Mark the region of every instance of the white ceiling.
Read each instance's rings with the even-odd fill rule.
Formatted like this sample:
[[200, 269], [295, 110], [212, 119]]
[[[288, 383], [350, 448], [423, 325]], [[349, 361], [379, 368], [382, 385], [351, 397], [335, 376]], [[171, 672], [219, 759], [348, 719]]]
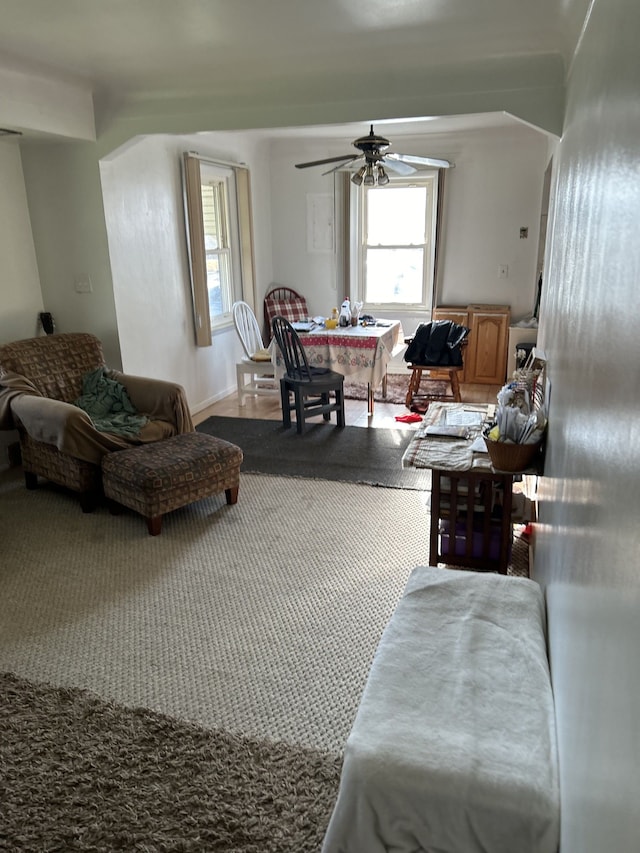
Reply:
[[399, 66], [465, 62], [479, 58], [528, 53], [559, 53], [568, 62], [589, 0], [367, 0], [366, 4], [345, 0], [135, 0], [110, 0], [103, 2], [80, 0], [0, 0], [0, 61], [23, 62], [87, 81], [97, 91], [117, 91], [162, 94], [237, 85], [237, 80], [305, 73], [322, 73], [329, 62], [333, 70], [348, 74], [357, 65], [384, 63], [390, 73]]
[[331, 84], [337, 99], [356, 80], [388, 81], [390, 90], [428, 69], [474, 68], [474, 63], [507, 61], [513, 57], [559, 57], [567, 70], [590, 0], [367, 0], [366, 4], [349, 0], [98, 0], [0, 0], [0, 69], [30, 72], [90, 88], [95, 103], [159, 103], [164, 99], [183, 99], [201, 96], [231, 99], [275, 91], [295, 80], [303, 97], [307, 86], [311, 97], [319, 79]]

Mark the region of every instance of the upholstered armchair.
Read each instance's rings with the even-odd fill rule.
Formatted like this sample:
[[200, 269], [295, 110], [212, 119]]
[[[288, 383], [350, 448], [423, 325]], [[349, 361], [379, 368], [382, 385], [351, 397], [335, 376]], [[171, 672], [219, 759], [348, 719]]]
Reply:
[[[101, 459], [107, 453], [194, 430], [184, 391], [181, 386], [171, 382], [132, 376], [106, 368], [101, 342], [95, 336], [85, 333], [62, 333], [0, 345], [0, 428], [18, 430], [26, 488], [37, 488], [38, 475], [79, 493], [83, 512], [92, 510], [101, 491]], [[99, 368], [103, 368], [105, 377], [123, 386], [135, 411], [143, 415], [144, 424], [136, 434], [118, 434], [98, 429], [88, 413], [73, 403], [83, 396], [83, 380]]]

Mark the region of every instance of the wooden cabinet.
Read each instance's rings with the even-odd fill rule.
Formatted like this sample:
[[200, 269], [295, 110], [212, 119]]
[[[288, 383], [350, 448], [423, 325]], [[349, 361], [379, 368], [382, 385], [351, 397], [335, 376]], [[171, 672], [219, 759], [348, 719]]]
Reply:
[[470, 365], [469, 376], [466, 381], [482, 384], [504, 384], [506, 375], [508, 336], [510, 321], [510, 307], [502, 305], [469, 305], [469, 315], [471, 332], [468, 350]]
[[510, 320], [510, 307], [505, 305], [472, 304], [467, 306], [441, 306], [435, 309], [432, 314], [434, 320], [447, 319], [470, 328], [469, 343], [464, 354], [465, 371], [461, 381], [469, 383], [501, 385], [505, 383], [507, 362], [508, 339]]

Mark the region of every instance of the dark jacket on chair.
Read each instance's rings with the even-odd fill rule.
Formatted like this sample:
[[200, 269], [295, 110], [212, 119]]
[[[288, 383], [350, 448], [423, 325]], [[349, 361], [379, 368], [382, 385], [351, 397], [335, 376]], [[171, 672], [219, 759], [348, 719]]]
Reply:
[[441, 320], [419, 325], [404, 355], [404, 360], [409, 363], [421, 366], [462, 366], [463, 362], [461, 350], [461, 345], [471, 330], [449, 320]]

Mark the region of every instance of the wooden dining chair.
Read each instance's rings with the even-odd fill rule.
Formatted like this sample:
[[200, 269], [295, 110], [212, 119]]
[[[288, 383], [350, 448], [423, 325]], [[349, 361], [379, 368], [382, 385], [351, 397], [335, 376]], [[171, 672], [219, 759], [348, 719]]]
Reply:
[[[463, 352], [468, 343], [469, 329], [446, 320], [420, 325], [414, 336], [405, 338], [408, 348], [404, 358], [409, 362], [407, 366], [411, 373], [405, 403], [407, 408], [423, 412], [428, 408], [430, 402], [436, 401], [449, 402], [462, 402], [459, 375], [464, 371]], [[442, 347], [440, 352], [428, 347], [429, 336], [433, 328], [439, 329]], [[426, 340], [427, 346], [415, 346], [417, 335]], [[452, 363], [444, 363], [445, 359], [450, 359]]]
[[267, 292], [264, 298], [264, 310], [265, 334], [270, 337], [272, 332], [272, 321], [277, 316], [282, 316], [291, 322], [308, 320], [309, 310], [305, 297], [293, 289], [285, 286], [277, 285]]
[[283, 426], [287, 428], [291, 427], [291, 411], [295, 412], [297, 433], [302, 434], [307, 419], [322, 414], [325, 421], [329, 421], [332, 412], [336, 412], [337, 426], [342, 428], [345, 424], [344, 405], [343, 375], [326, 368], [317, 368], [310, 366], [302, 343], [297, 333], [288, 320], [281, 316], [275, 316], [272, 321], [273, 336], [284, 360], [286, 374], [280, 380]]

